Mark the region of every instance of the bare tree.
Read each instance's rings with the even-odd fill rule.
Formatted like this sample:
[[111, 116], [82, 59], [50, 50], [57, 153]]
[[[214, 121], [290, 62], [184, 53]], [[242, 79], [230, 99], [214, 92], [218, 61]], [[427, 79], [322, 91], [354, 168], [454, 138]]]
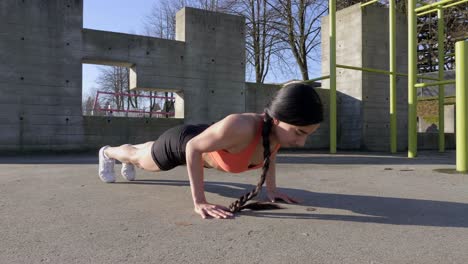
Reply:
[[191, 7], [214, 11], [219, 11], [219, 5], [218, 0], [162, 0], [155, 2], [150, 13], [146, 17], [144, 21], [144, 26], [146, 33], [146, 35], [159, 38], [170, 39], [175, 39], [175, 27], [176, 21], [175, 16], [177, 12], [184, 7]]
[[255, 81], [258, 83], [263, 83], [270, 69], [272, 59], [278, 51], [277, 48], [280, 41], [273, 26], [273, 22], [278, 19], [277, 13], [267, 4], [268, 0], [226, 0], [221, 3], [220, 9], [226, 12], [242, 16], [244, 16], [246, 20], [246, 60], [249, 66], [253, 68], [255, 73]]
[[101, 67], [99, 75], [96, 81], [100, 88], [100, 90], [115, 93], [115, 95], [107, 98], [107, 100], [104, 100], [104, 104], [109, 104], [113, 106], [118, 110], [125, 110], [136, 109], [139, 107], [140, 101], [137, 96], [125, 96], [122, 94], [128, 94], [137, 95], [142, 93], [138, 91], [130, 91], [129, 86], [129, 69], [125, 67], [115, 66], [102, 68]]
[[83, 115], [87, 116], [92, 115], [93, 108], [94, 106], [95, 96], [88, 96], [85, 98], [87, 99], [82, 102], [82, 111]]
[[283, 42], [288, 45], [301, 72], [303, 80], [309, 80], [308, 63], [308, 59], [319, 62], [317, 57], [310, 56], [320, 47], [320, 33], [321, 29], [319, 19], [329, 10], [325, 0], [273, 0], [267, 2], [277, 13], [280, 19], [275, 22], [275, 29]]

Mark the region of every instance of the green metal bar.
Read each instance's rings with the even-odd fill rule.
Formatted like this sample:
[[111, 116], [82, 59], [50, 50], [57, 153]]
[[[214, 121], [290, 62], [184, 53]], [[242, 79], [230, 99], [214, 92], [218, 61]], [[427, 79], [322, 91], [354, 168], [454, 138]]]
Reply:
[[363, 3], [361, 3], [360, 7], [362, 8], [369, 5], [373, 4], [379, 1], [380, 0], [371, 0], [371, 1]]
[[468, 0], [462, 0], [460, 1], [446, 5], [443, 6], [443, 9], [449, 8], [460, 4], [468, 2]]
[[[430, 96], [426, 97], [418, 97], [418, 101], [433, 101], [438, 100], [438, 96]], [[455, 96], [446, 96], [443, 98], [448, 99], [455, 99]]]
[[389, 71], [377, 69], [367, 68], [344, 65], [338, 64], [335, 66], [338, 68], [343, 68], [347, 69], [358, 70], [368, 72], [384, 74], [390, 75], [393, 74]]
[[[440, 8], [445, 9], [458, 5], [463, 3], [468, 2], [468, 0], [459, 0], [459, 1], [445, 5], [440, 5], [430, 9], [423, 12], [421, 12], [417, 13], [417, 16], [422, 16], [430, 13], [435, 12]], [[438, 3], [433, 3], [436, 4]]]
[[[393, 73], [392, 72], [384, 70], [378, 69], [369, 68], [365, 68], [353, 66], [339, 64], [335, 65], [339, 68], [343, 68], [348, 69], [357, 70], [374, 73], [391, 75]], [[419, 75], [416, 77], [420, 79], [425, 79], [437, 81], [439, 80], [438, 78], [434, 77]], [[395, 72], [397, 73], [394, 74], [397, 76], [403, 76], [408, 77], [408, 74]]]
[[416, 5], [416, 0], [408, 0], [408, 6], [407, 10], [408, 16], [408, 157], [411, 158], [416, 157], [417, 153], [417, 133], [416, 122], [417, 98], [415, 84], [416, 84], [417, 70], [417, 37], [416, 33], [417, 19], [415, 11]]
[[459, 41], [455, 43], [456, 56], [456, 170], [460, 172], [467, 172], [468, 166], [468, 141], [467, 143], [468, 135], [467, 119], [468, 117], [468, 74], [466, 74], [468, 70], [468, 41]]
[[328, 79], [330, 78], [330, 75], [325, 75], [327, 76], [323, 76], [316, 78], [305, 81], [302, 82], [306, 83], [310, 83], [321, 80]]
[[424, 16], [424, 15], [432, 13], [437, 11], [439, 9], [437, 8], [435, 9], [431, 9], [423, 12], [417, 13], [417, 16]]
[[391, 153], [397, 153], [397, 124], [396, 101], [396, 45], [396, 13], [395, 0], [389, 0], [389, 68], [391, 73], [390, 78], [390, 141], [390, 149]]
[[336, 153], [337, 137], [337, 116], [336, 93], [336, 0], [329, 0], [329, 46], [330, 67], [329, 71], [330, 77], [330, 136], [330, 153]]
[[[441, 82], [444, 78], [444, 60], [445, 62], [444, 53], [445, 53], [444, 49], [444, 13], [442, 8], [437, 9], [438, 19], [438, 77]], [[444, 106], [445, 88], [443, 84], [439, 85], [438, 98], [438, 104], [439, 126], [438, 136], [439, 148], [439, 152], [445, 152], [445, 123], [444, 118], [445, 108]]]
[[443, 80], [441, 81], [437, 81], [429, 83], [418, 83], [413, 86], [416, 88], [424, 88], [424, 87], [441, 85], [450, 84], [454, 84], [455, 82], [455, 80]]
[[437, 2], [427, 5], [417, 8], [412, 9], [413, 11], [417, 13], [423, 11], [430, 10], [428, 9], [433, 9], [435, 7], [442, 6], [448, 3], [455, 1], [456, 0], [444, 0]]

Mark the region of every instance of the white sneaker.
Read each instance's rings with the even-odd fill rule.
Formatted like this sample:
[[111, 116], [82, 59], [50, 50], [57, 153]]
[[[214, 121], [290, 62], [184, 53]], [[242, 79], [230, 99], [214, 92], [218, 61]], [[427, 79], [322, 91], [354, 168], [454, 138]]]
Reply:
[[104, 153], [104, 150], [110, 146], [105, 146], [100, 149], [99, 154], [99, 175], [100, 179], [104, 182], [109, 183], [115, 182], [115, 177], [114, 168], [115, 160], [107, 157]]
[[122, 163], [121, 174], [127, 181], [131, 181], [135, 180], [135, 168], [133, 164], [127, 163]]

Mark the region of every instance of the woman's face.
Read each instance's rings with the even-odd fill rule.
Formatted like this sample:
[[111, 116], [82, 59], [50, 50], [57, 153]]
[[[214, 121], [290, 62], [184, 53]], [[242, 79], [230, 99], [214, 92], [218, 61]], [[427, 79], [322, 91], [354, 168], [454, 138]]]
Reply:
[[274, 119], [275, 128], [275, 132], [276, 138], [279, 144], [283, 147], [304, 147], [307, 137], [313, 133], [319, 128], [320, 124], [316, 124], [304, 126], [297, 126], [293, 125]]

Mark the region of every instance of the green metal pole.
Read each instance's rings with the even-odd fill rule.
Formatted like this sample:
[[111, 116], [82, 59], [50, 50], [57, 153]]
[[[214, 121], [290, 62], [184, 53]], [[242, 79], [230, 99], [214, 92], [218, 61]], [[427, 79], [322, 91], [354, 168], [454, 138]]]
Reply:
[[336, 153], [337, 133], [337, 116], [336, 93], [336, 0], [329, 0], [329, 44], [330, 48], [329, 52], [330, 62], [330, 153]]
[[460, 41], [455, 44], [456, 56], [455, 55], [456, 63], [456, 170], [460, 172], [467, 172], [468, 166], [468, 129], [467, 125], [468, 111], [468, 91], [467, 93], [468, 85], [468, 41]]
[[415, 84], [416, 84], [417, 66], [417, 37], [416, 33], [417, 19], [415, 11], [416, 5], [416, 0], [408, 0], [408, 69], [408, 157], [411, 158], [416, 157], [417, 153], [417, 133], [416, 122], [417, 98]]
[[390, 78], [390, 147], [391, 153], [397, 153], [397, 124], [396, 101], [396, 15], [395, 0], [389, 0], [389, 68], [391, 73]]
[[[440, 7], [437, 12], [438, 16], [438, 76], [441, 82], [444, 78], [444, 63], [445, 59], [444, 54], [445, 53], [444, 46], [444, 34], [445, 36], [444, 29], [444, 10]], [[444, 126], [445, 128], [444, 113], [444, 105], [445, 89], [444, 85], [439, 85], [439, 89], [438, 93], [439, 97], [438, 99], [439, 131], [438, 135], [439, 137], [439, 152], [445, 152], [445, 131]]]

